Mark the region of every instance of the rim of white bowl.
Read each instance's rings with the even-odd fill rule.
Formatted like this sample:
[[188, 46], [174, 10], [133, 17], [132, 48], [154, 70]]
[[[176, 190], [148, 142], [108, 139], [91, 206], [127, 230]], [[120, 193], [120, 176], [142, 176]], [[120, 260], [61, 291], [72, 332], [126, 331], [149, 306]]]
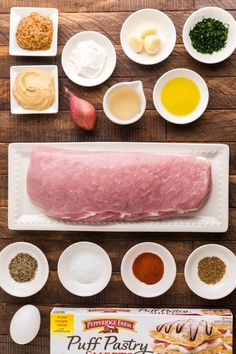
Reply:
[[[44, 253], [38, 247], [31, 243], [27, 242], [15, 242], [10, 244], [1, 250], [0, 255], [0, 265], [3, 261], [4, 264], [4, 257], [7, 257], [8, 253], [12, 250], [13, 254], [17, 255], [19, 253], [28, 253], [38, 261], [38, 269], [36, 273], [35, 278], [28, 282], [22, 283], [18, 283], [13, 280], [15, 287], [19, 287], [20, 293], [17, 292], [17, 290], [13, 291], [3, 283], [3, 277], [0, 273], [0, 286], [4, 291], [10, 295], [21, 298], [32, 296], [39, 292], [45, 285], [48, 279], [49, 273], [49, 267], [47, 259]], [[37, 273], [42, 266], [43, 272], [43, 276], [41, 282], [36, 285], [32, 287], [32, 282], [38, 282], [38, 277]], [[17, 248], [18, 247], [17, 253], [13, 248]], [[27, 249], [21, 249], [24, 245]], [[40, 256], [40, 264], [39, 262], [39, 258]], [[9, 274], [9, 279], [11, 279], [10, 276]], [[32, 250], [32, 252], [29, 251]], [[31, 291], [28, 290], [31, 289]]]
[[[57, 270], [59, 279], [63, 287], [68, 291], [73, 294], [77, 296], [83, 297], [87, 297], [95, 295], [99, 293], [106, 288], [111, 278], [112, 272], [112, 265], [111, 260], [108, 254], [102, 247], [95, 243], [87, 241], [80, 241], [75, 243], [74, 243], [67, 247], [62, 253], [59, 258], [57, 266]], [[76, 248], [80, 246], [85, 247], [88, 249], [99, 251], [102, 256], [104, 260], [106, 272], [103, 281], [100, 286], [93, 287], [95, 283], [89, 284], [78, 284], [82, 290], [78, 291], [74, 289], [72, 285], [68, 285], [65, 281], [62, 271], [64, 265], [64, 261], [66, 261], [67, 256], [73, 248]]]
[[[160, 115], [166, 120], [172, 123], [182, 125], [191, 123], [195, 121], [200, 118], [205, 111], [207, 107], [209, 100], [209, 92], [208, 87], [204, 79], [196, 72], [192, 70], [184, 68], [177, 68], [169, 71], [162, 75], [156, 82], [153, 89], [153, 101], [155, 108]], [[167, 82], [176, 77], [184, 77], [188, 78], [194, 82], [198, 87], [200, 92], [201, 99], [196, 109], [191, 113], [185, 116], [176, 116], [167, 111], [161, 102], [160, 96], [162, 89]], [[177, 74], [173, 76], [172, 74]]]
[[[204, 7], [193, 12], [187, 19], [184, 24], [182, 34], [183, 41], [185, 48], [191, 57], [200, 62], [207, 64], [216, 64], [221, 62], [225, 60], [231, 56], [236, 48], [236, 41], [235, 39], [235, 44], [232, 48], [227, 55], [221, 57], [223, 58], [220, 59], [210, 60], [207, 58], [213, 58], [215, 57], [214, 52], [210, 57], [206, 54], [199, 53], [192, 47], [191, 42], [191, 40], [189, 44], [186, 37], [190, 34], [188, 32], [187, 34], [187, 29], [191, 23], [192, 22], [195, 17], [200, 14], [203, 14], [208, 11], [217, 11], [222, 13], [227, 16], [228, 16], [228, 18], [235, 22], [234, 30], [235, 32], [235, 37], [236, 35], [236, 21], [232, 15], [227, 11], [222, 8], [214, 6], [207, 6], [209, 7]], [[211, 15], [206, 15], [209, 16]], [[205, 55], [205, 60], [204, 58]]]
[[144, 92], [142, 94], [138, 93], [139, 96], [141, 100], [141, 105], [140, 112], [134, 117], [128, 120], [123, 120], [116, 117], [112, 114], [109, 108], [108, 104], [108, 100], [109, 96], [114, 89], [118, 87], [128, 87], [132, 86], [129, 84], [138, 82], [141, 83], [143, 90], [143, 85], [141, 80], [138, 80], [134, 81], [129, 81], [120, 82], [111, 86], [106, 92], [103, 98], [103, 109], [105, 114], [110, 121], [119, 125], [129, 125], [134, 123], [138, 121], [144, 115], [146, 107], [146, 98]]
[[[236, 268], [236, 257], [234, 253], [228, 248], [224, 246], [217, 244], [207, 244], [199, 247], [194, 250], [188, 257], [185, 264], [184, 271], [185, 280], [190, 290], [198, 296], [205, 299], [210, 300], [216, 300], [221, 299], [227, 296], [233, 292], [236, 288], [236, 277], [232, 276], [232, 279], [235, 279], [234, 283], [232, 283], [232, 287], [231, 287], [221, 295], [217, 295], [215, 288], [216, 287], [218, 283], [214, 285], [210, 285], [204, 284], [199, 278], [199, 284], [200, 282], [203, 286], [207, 286], [209, 288], [208, 295], [209, 296], [203, 296], [202, 292], [197, 290], [197, 286], [196, 285], [191, 279], [190, 272], [189, 268], [190, 270], [191, 263], [198, 254], [202, 251], [212, 248], [216, 248], [223, 253], [228, 254], [229, 258], [230, 256], [234, 262], [235, 270]], [[213, 293], [210, 293], [211, 288], [213, 291]], [[195, 286], [192, 285], [194, 284]]]
[[[120, 40], [121, 46], [124, 52], [129, 59], [138, 64], [145, 65], [154, 65], [160, 63], [165, 60], [170, 56], [174, 49], [175, 48], [177, 35], [175, 26], [173, 22], [169, 16], [167, 14], [160, 10], [151, 8], [145, 8], [136, 11], [129, 15], [125, 20], [122, 25], [120, 33]], [[127, 24], [128, 20], [130, 20], [130, 18], [135, 17], [137, 14], [142, 12], [155, 12], [166, 18], [169, 22], [172, 27], [174, 34], [175, 37], [173, 41], [173, 44], [168, 54], [160, 60], [159, 61], [158, 56], [153, 62], [149, 63], [144, 60], [136, 60], [132, 57], [129, 54], [125, 48], [123, 40], [123, 36], [124, 28]]]
[[[160, 244], [153, 242], [143, 242], [135, 245], [128, 250], [124, 256], [121, 263], [121, 276], [124, 283], [129, 290], [136, 295], [146, 298], [152, 298], [160, 296], [167, 292], [172, 286], [176, 278], [177, 271], [175, 259], [169, 250], [165, 247]], [[159, 256], [162, 260], [164, 264], [164, 274], [162, 279], [157, 283], [152, 285], [148, 285], [138, 280], [134, 275], [132, 271], [132, 265], [134, 260], [141, 254], [146, 252], [154, 253]]]
[[[81, 31], [70, 37], [64, 46], [62, 51], [61, 58], [61, 63], [63, 70], [68, 78], [73, 82], [78, 85], [84, 87], [95, 87], [100, 85], [110, 78], [109, 77], [113, 74], [117, 61], [117, 57], [115, 48], [113, 44], [109, 38], [103, 34], [99, 32], [95, 31]], [[111, 48], [113, 57], [114, 58], [113, 63], [109, 71], [109, 75], [104, 76], [104, 77], [100, 74], [98, 77], [94, 78], [95, 80], [99, 78], [100, 75], [101, 76], [101, 78], [95, 85], [92, 79], [87, 79], [87, 84], [79, 82], [79, 80], [74, 80], [73, 75], [74, 74], [70, 74], [65, 65], [65, 54], [68, 47], [71, 41], [72, 41], [77, 37], [85, 36], [86, 35], [92, 35], [103, 38], [107, 43], [107, 45]]]

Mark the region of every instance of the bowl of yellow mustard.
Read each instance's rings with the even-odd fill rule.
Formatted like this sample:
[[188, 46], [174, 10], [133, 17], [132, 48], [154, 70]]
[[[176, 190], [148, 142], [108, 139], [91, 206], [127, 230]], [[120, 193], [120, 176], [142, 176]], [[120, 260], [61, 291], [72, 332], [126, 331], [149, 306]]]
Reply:
[[11, 114], [43, 114], [58, 113], [58, 73], [57, 66], [51, 65], [46, 66], [42, 65], [34, 66], [12, 66], [10, 70], [11, 101]]
[[179, 124], [188, 124], [198, 119], [203, 114], [207, 107], [209, 99], [209, 93], [207, 85], [203, 78], [197, 73], [191, 70], [183, 68], [177, 68], [179, 69], [170, 70], [159, 78], [156, 83], [153, 90], [153, 100], [156, 110], [163, 118], [172, 123]]

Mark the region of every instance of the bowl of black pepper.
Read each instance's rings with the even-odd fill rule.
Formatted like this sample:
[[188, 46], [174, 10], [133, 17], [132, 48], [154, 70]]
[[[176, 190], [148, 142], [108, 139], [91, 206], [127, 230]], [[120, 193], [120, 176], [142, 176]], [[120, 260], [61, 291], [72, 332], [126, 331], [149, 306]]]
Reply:
[[25, 242], [16, 242], [5, 247], [0, 253], [0, 286], [4, 291], [13, 296], [20, 297], [27, 297], [33, 295], [42, 289], [48, 279], [49, 271], [48, 262], [43, 252], [33, 244]]
[[186, 21], [183, 28], [183, 40], [185, 48], [191, 56], [202, 63], [213, 64], [218, 63], [228, 58], [234, 51], [236, 47], [236, 22], [234, 18], [230, 13], [223, 9], [218, 7], [204, 7], [194, 12]]
[[225, 297], [235, 290], [236, 286], [236, 279], [235, 275], [236, 271], [236, 257], [232, 251], [225, 247], [217, 244], [208, 244], [198, 248], [191, 253], [186, 262], [185, 267], [185, 279], [190, 289], [197, 295], [205, 299], [214, 300]]

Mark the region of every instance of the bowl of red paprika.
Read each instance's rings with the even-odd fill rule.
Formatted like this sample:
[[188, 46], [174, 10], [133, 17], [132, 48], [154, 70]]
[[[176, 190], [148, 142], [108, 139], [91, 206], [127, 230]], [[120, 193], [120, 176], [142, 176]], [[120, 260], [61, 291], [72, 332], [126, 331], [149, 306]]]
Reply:
[[124, 283], [130, 291], [139, 296], [148, 298], [160, 296], [170, 289], [174, 282], [176, 277], [176, 264], [174, 258], [168, 249], [159, 244], [150, 242], [145, 242], [136, 245], [127, 251], [123, 259], [121, 265], [121, 275]]

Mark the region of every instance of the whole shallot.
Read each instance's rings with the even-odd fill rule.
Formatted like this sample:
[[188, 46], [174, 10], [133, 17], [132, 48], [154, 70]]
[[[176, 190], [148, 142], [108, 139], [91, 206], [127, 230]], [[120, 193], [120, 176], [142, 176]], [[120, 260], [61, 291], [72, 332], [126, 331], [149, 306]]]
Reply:
[[67, 88], [65, 86], [64, 90], [65, 92], [69, 97], [69, 104], [71, 117], [78, 126], [83, 129], [89, 131], [93, 130], [96, 124], [96, 111], [93, 105], [87, 101], [83, 99], [80, 98], [74, 94]]

